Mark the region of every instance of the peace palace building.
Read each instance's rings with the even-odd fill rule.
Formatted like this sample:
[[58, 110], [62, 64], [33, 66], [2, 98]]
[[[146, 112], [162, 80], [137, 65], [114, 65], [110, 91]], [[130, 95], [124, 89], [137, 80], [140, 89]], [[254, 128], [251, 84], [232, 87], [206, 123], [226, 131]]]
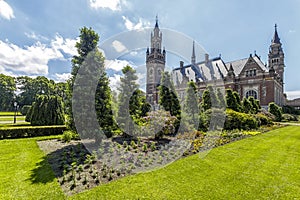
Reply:
[[[268, 65], [263, 63], [258, 55], [255, 54], [243, 59], [227, 62], [223, 61], [221, 57], [211, 58], [206, 54], [204, 61], [198, 62], [196, 60], [194, 42], [193, 45], [191, 59], [191, 63], [187, 64], [181, 61], [178, 67], [172, 70], [171, 77], [178, 95], [181, 100], [184, 98], [187, 87], [187, 83], [190, 81], [194, 81], [196, 85], [201, 99], [201, 97], [203, 92], [209, 84], [217, 88], [230, 88], [239, 93], [241, 98], [252, 96], [260, 101], [261, 106], [266, 108], [270, 102], [274, 102], [278, 105], [283, 106], [286, 98], [283, 91], [284, 77], [284, 54], [277, 30], [276, 24], [274, 34], [269, 50], [268, 59]], [[153, 32], [151, 34], [151, 48], [146, 50], [146, 59], [147, 77], [146, 94], [148, 102], [154, 106], [158, 104], [158, 87], [160, 83], [161, 75], [165, 68], [166, 58], [166, 51], [162, 47], [162, 34], [159, 28], [157, 19]]]

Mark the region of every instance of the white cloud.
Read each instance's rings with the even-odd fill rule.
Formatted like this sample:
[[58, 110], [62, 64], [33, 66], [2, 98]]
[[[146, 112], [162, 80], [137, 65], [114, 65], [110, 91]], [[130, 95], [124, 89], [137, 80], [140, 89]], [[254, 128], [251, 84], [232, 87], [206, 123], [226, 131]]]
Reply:
[[117, 40], [114, 40], [112, 43], [113, 48], [118, 52], [119, 52], [119, 53], [127, 50], [127, 48], [123, 45], [124, 44]]
[[76, 42], [80, 39], [79, 38], [75, 39], [65, 39], [61, 36], [58, 34], [57, 33], [54, 40], [51, 40], [51, 46], [56, 50], [61, 50], [65, 53], [73, 56], [76, 55], [77, 55], [77, 50], [75, 46]]
[[135, 30], [140, 29], [145, 27], [149, 27], [150, 26], [150, 22], [142, 19], [143, 18], [139, 18], [139, 19], [138, 23], [135, 24], [125, 16], [122, 16], [123, 19], [125, 23], [125, 27], [129, 30]]
[[0, 60], [1, 72], [6, 74], [11, 73], [15, 74], [38, 75], [47, 75], [49, 66], [48, 65], [49, 60], [64, 60], [66, 59], [62, 53], [63, 52], [70, 55], [75, 55], [77, 54], [75, 46], [76, 40], [70, 39], [65, 39], [58, 34], [51, 41], [49, 46], [38, 41], [30, 46], [21, 47], [7, 41], [0, 40]]
[[27, 46], [23, 48], [8, 42], [4, 42], [0, 40], [0, 50], [1, 48], [0, 57], [0, 65], [4, 67], [8, 71], [22, 72], [26, 74], [48, 74], [48, 67], [47, 65], [49, 60], [54, 59], [62, 59], [63, 55], [58, 51], [52, 48], [46, 47], [46, 45], [38, 42], [31, 46]]
[[113, 10], [111, 11], [116, 11], [121, 10], [121, 4], [120, 0], [90, 0], [89, 3], [90, 1], [90, 6], [95, 9], [103, 8], [107, 8]]
[[0, 66], [0, 74], [3, 74], [9, 76], [14, 76], [14, 74], [12, 72], [8, 71], [6, 71], [6, 69], [4, 67]]
[[114, 76], [109, 77], [109, 79], [110, 83], [109, 83], [111, 90], [116, 91], [120, 84], [120, 80], [121, 76], [122, 75], [114, 74]]
[[298, 98], [300, 98], [300, 91], [286, 91], [287, 97], [287, 99], [292, 100]]
[[6, 19], [9, 20], [13, 18], [15, 18], [13, 11], [13, 10], [10, 5], [3, 0], [0, 0], [0, 16], [1, 16]]
[[64, 73], [60, 74], [56, 73], [55, 76], [55, 78], [54, 78], [56, 82], [66, 82], [67, 80], [71, 78], [71, 73]]
[[105, 68], [108, 69], [112, 69], [116, 71], [121, 71], [126, 65], [130, 65], [130, 63], [128, 61], [124, 60], [105, 60]]
[[50, 40], [48, 38], [41, 35], [36, 34], [35, 32], [31, 32], [29, 33], [25, 32], [25, 34], [28, 38], [36, 40], [47, 40], [45, 41]]

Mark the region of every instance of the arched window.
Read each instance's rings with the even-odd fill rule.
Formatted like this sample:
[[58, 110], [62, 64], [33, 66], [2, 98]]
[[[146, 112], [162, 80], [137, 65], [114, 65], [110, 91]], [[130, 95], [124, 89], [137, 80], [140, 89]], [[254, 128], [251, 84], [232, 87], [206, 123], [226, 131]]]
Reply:
[[254, 90], [250, 90], [246, 92], [246, 98], [251, 97], [249, 96], [253, 96], [256, 100], [258, 96], [256, 91]]

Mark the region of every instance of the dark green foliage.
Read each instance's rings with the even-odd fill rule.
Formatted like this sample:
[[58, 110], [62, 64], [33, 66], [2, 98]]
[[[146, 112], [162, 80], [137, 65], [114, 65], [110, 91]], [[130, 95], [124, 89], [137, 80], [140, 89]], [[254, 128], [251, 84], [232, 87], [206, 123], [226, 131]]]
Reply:
[[272, 102], [270, 103], [269, 104], [269, 109], [268, 111], [275, 116], [275, 121], [280, 122], [282, 119], [282, 111], [280, 107], [273, 102]]
[[203, 93], [202, 95], [201, 108], [205, 111], [209, 109], [211, 109], [212, 105], [210, 92], [207, 88]]
[[41, 136], [58, 135], [62, 134], [66, 129], [66, 127], [64, 126], [42, 126], [34, 127], [30, 126], [32, 127], [16, 127], [0, 128], [0, 137], [1, 139], [14, 138], [33, 137]]
[[237, 110], [235, 111], [242, 111], [242, 107], [239, 92], [238, 94], [235, 90], [233, 93], [237, 107]]
[[206, 116], [204, 112], [200, 112], [199, 117], [199, 121], [198, 130], [201, 131], [205, 132], [208, 131], [209, 125], [209, 120], [207, 116]]
[[188, 87], [186, 92], [186, 96], [184, 104], [184, 112], [188, 115], [185, 117], [190, 118], [188, 123], [194, 125], [197, 123], [198, 119], [199, 109], [198, 100], [198, 96], [196, 86], [194, 82], [193, 81], [188, 83]]
[[300, 115], [300, 111], [291, 106], [286, 105], [282, 107], [282, 109], [283, 113], [296, 115]]
[[104, 64], [104, 58], [101, 52], [97, 51], [96, 51], [94, 55], [89, 53], [88, 58], [91, 54], [91, 58], [95, 58], [95, 67], [100, 68], [97, 70], [101, 70], [100, 75], [95, 95], [95, 106], [97, 117], [98, 122], [100, 126], [105, 133], [107, 137], [111, 137], [112, 136], [112, 132], [115, 128], [115, 122], [113, 117], [112, 108], [112, 98], [111, 91], [109, 85], [109, 80], [105, 71]]
[[243, 112], [248, 114], [252, 113], [252, 109], [253, 109], [251, 102], [246, 98], [244, 98], [242, 102]]
[[258, 112], [260, 108], [259, 102], [252, 96], [249, 97], [249, 102], [251, 103], [252, 109], [252, 113], [254, 114], [258, 113]]
[[236, 129], [245, 130], [256, 129], [258, 126], [258, 122], [255, 117], [251, 116], [253, 115], [237, 112], [236, 111], [229, 109], [227, 109], [226, 112], [226, 118], [224, 126], [225, 131], [226, 130], [231, 130]]
[[123, 130], [125, 135], [130, 135], [130, 133], [133, 129], [133, 119], [131, 118], [139, 117], [140, 111], [140, 106], [141, 102], [139, 102], [140, 98], [139, 99], [138, 85], [136, 82], [138, 78], [134, 69], [129, 66], [125, 66], [122, 70], [122, 72], [124, 75], [121, 79], [121, 83], [119, 88], [118, 88], [120, 92], [119, 97], [119, 98], [118, 121], [119, 125]]
[[30, 110], [31, 106], [32, 105], [24, 105], [21, 109], [21, 113], [22, 115], [26, 115], [29, 110]]
[[206, 132], [207, 131], [220, 130], [224, 126], [224, 122], [225, 114], [224, 110], [219, 108], [212, 108], [205, 111], [200, 113], [199, 125], [198, 130]]
[[[68, 92], [67, 90], [68, 101], [66, 102], [68, 118], [68, 128], [76, 132], [76, 130], [72, 108], [72, 100], [74, 100], [79, 107], [75, 109], [81, 112], [78, 118], [86, 119], [82, 121], [77, 120], [78, 125], [81, 127], [95, 127], [94, 120], [96, 117], [99, 125], [108, 138], [112, 136], [112, 132], [115, 128], [115, 124], [112, 111], [112, 97], [109, 85], [109, 81], [104, 68], [104, 57], [97, 47], [99, 39], [99, 35], [91, 28], [83, 27], [80, 31], [80, 40], [76, 44], [78, 55], [73, 57], [72, 62], [72, 76], [68, 83]], [[78, 99], [72, 99], [73, 93], [73, 87], [75, 79], [82, 85], [76, 85], [76, 92], [83, 94], [81, 100], [79, 96]], [[95, 102], [88, 102], [85, 97], [95, 95]], [[95, 82], [99, 82], [96, 86], [96, 91], [87, 91], [87, 88], [91, 89]], [[90, 111], [95, 108], [96, 110], [96, 116], [91, 116]], [[95, 133], [87, 133], [87, 135], [96, 134], [96, 138], [100, 137], [97, 130]], [[83, 70], [81, 75], [77, 74], [80, 67]], [[90, 78], [84, 78], [84, 74], [90, 75]], [[91, 106], [95, 103], [95, 107]], [[93, 94], [90, 92], [96, 92]], [[94, 123], [92, 124], [86, 124], [88, 123]]]
[[60, 96], [64, 101], [66, 97], [65, 90], [66, 92], [66, 83], [55, 83], [54, 81], [47, 78], [43, 76], [39, 76], [35, 78], [31, 78], [26, 76], [16, 77], [17, 84], [20, 85], [20, 93], [18, 96], [17, 100], [20, 106], [29, 105], [31, 105], [35, 100], [38, 94], [39, 95], [51, 95]]
[[146, 96], [144, 92], [142, 90], [138, 89], [134, 91], [130, 99], [129, 104], [130, 110], [130, 114], [133, 118], [136, 122], [137, 121], [142, 117], [146, 116], [147, 114], [151, 109], [151, 105], [147, 102], [146, 101]]
[[174, 86], [171, 80], [170, 75], [168, 72], [164, 72], [162, 75], [161, 84], [159, 87], [159, 97], [160, 95], [159, 103], [165, 110], [170, 112], [171, 115], [177, 117], [180, 121], [181, 112], [180, 103], [177, 96]]
[[63, 125], [64, 123], [64, 114], [62, 102], [61, 98], [56, 96], [40, 95], [36, 98], [36, 102], [32, 105], [32, 109], [28, 112], [28, 116], [26, 116], [27, 120], [29, 120], [30, 121], [32, 125], [40, 125], [38, 126], [45, 125]]
[[207, 88], [209, 91], [211, 102], [211, 107], [214, 108], [218, 108], [220, 103], [219, 102], [219, 101], [214, 88], [212, 87], [214, 86], [209, 85]]
[[216, 94], [218, 101], [219, 104], [219, 108], [221, 108], [225, 109], [226, 108], [226, 104], [224, 96], [225, 96], [223, 92], [222, 92], [220, 88], [217, 89], [217, 94]]
[[79, 35], [80, 41], [76, 43], [75, 47], [77, 48], [78, 56], [74, 56], [72, 60], [72, 70], [71, 74], [74, 76], [76, 76], [81, 65], [84, 61], [86, 57], [88, 54], [96, 49], [99, 41], [99, 35], [91, 28], [84, 27], [80, 29], [80, 37]]
[[16, 89], [16, 85], [15, 80], [13, 77], [7, 76], [3, 74], [0, 74], [0, 111], [13, 111], [14, 109], [14, 108], [13, 104], [15, 100], [14, 97], [14, 93]]
[[208, 110], [212, 108], [224, 108], [226, 107], [225, 98], [224, 100], [224, 95], [219, 87], [217, 90], [217, 92], [210, 84], [205, 91], [204, 91], [202, 95], [202, 99], [201, 106], [204, 111]]
[[72, 107], [73, 85], [79, 69], [83, 63], [89, 53], [96, 50], [99, 39], [99, 35], [93, 30], [90, 28], [84, 27], [80, 29], [80, 34], [79, 38], [80, 38], [79, 42], [76, 43], [75, 47], [77, 48], [78, 56], [73, 56], [72, 61], [72, 70], [71, 72], [72, 76], [70, 80], [68, 80], [67, 85], [67, 89], [66, 93], [67, 97], [66, 104], [66, 110], [68, 115], [68, 119], [67, 123], [68, 129], [70, 129], [74, 131], [76, 131], [73, 114]]
[[236, 92], [233, 92], [232, 89], [227, 89], [226, 92], [226, 100], [227, 108], [239, 112], [240, 110], [241, 105], [240, 104], [240, 99]]

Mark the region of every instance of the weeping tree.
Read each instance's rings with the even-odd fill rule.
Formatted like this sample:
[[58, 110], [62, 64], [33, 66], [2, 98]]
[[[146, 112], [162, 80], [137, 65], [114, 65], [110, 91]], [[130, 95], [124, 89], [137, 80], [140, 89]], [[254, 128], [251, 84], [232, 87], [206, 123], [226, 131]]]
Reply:
[[38, 95], [35, 102], [32, 105], [26, 116], [26, 121], [28, 121], [33, 125], [40, 125], [38, 126], [45, 125], [63, 125], [65, 120], [64, 119], [64, 113], [62, 101], [61, 97], [56, 96], [52, 95]]

